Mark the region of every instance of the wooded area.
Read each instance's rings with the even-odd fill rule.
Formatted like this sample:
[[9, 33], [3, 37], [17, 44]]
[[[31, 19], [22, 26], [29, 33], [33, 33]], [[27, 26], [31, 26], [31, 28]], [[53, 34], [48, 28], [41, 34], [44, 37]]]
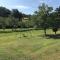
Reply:
[[[33, 15], [29, 15], [23, 14], [21, 11], [20, 13], [18, 9], [14, 9], [10, 10], [4, 7], [0, 7], [0, 29], [5, 29], [3, 30], [8, 29], [13, 29], [11, 30], [15, 29], [16, 30], [18, 28], [32, 28], [39, 29], [43, 29], [46, 36], [46, 29], [50, 29], [49, 28], [53, 30], [53, 33], [54, 31], [56, 35], [56, 33], [60, 27], [60, 7], [57, 7], [54, 11], [53, 7], [49, 7], [49, 6], [43, 3], [42, 5], [38, 7], [38, 11], [35, 11]], [[25, 19], [24, 20], [24, 18], [25, 18]]]

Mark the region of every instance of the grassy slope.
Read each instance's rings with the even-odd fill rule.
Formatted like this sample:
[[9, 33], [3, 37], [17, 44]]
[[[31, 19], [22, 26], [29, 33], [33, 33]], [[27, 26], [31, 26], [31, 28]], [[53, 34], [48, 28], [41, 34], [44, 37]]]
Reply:
[[[5, 33], [0, 33], [0, 60], [60, 60], [60, 39], [56, 39], [50, 38], [42, 37], [44, 33], [42, 32], [44, 31], [38, 31], [40, 30], [37, 31], [33, 30], [35, 31], [23, 32], [19, 32]], [[50, 30], [46, 33], [53, 34], [55, 34], [51, 32], [53, 31]]]

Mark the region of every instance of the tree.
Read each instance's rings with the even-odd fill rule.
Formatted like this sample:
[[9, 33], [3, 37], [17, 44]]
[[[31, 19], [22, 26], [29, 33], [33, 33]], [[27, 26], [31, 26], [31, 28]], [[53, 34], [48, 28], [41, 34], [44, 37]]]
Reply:
[[12, 19], [12, 25], [15, 30], [17, 29], [15, 28], [17, 28], [19, 24], [17, 23], [20, 21], [22, 21], [22, 13], [20, 12], [16, 9], [12, 9], [11, 15]]
[[57, 24], [59, 27], [60, 29], [60, 6], [57, 8], [56, 8], [55, 12], [56, 10], [56, 17], [55, 17], [57, 22], [59, 23]]
[[11, 11], [8, 9], [4, 7], [0, 7], [0, 16], [3, 17], [8, 17], [10, 15]]
[[1, 27], [4, 31], [6, 27], [6, 22], [5, 18], [1, 17], [0, 18], [0, 29]]
[[46, 5], [43, 3], [40, 7], [39, 5], [38, 11], [35, 12], [35, 19], [36, 17], [35, 21], [36, 19], [36, 24], [40, 27], [44, 29], [44, 32], [46, 36], [46, 29], [49, 27], [48, 24], [49, 26], [48, 21], [48, 17], [50, 13], [53, 9], [52, 7], [48, 7], [48, 5]]
[[50, 26], [52, 29], [54, 33], [55, 31], [55, 35], [57, 31], [58, 31], [59, 25], [59, 20], [57, 18], [57, 12], [52, 12], [50, 15], [51, 20], [50, 21]]
[[17, 19], [19, 19], [19, 22], [22, 18], [22, 13], [17, 10], [19, 9], [12, 9], [12, 16]]
[[54, 31], [56, 35], [56, 33], [60, 27], [60, 6], [58, 9], [57, 7], [54, 13], [53, 11], [50, 18], [52, 18], [52, 25], [51, 23], [52, 26], [53, 33]]
[[4, 31], [6, 27], [6, 21], [7, 23], [6, 18], [10, 16], [11, 12], [10, 10], [4, 7], [0, 7], [0, 23], [1, 29], [2, 27]]
[[53, 32], [55, 32], [55, 36], [57, 31], [58, 31], [57, 27], [53, 27]]

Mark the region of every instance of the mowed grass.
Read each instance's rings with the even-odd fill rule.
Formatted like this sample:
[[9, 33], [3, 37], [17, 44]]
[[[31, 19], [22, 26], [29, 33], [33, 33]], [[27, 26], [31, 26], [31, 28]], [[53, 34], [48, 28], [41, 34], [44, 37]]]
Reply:
[[[4, 33], [0, 33], [0, 60], [60, 60], [60, 39], [57, 38], [57, 39], [46, 37], [44, 35], [44, 31], [42, 30], [33, 30], [29, 31], [21, 32], [16, 32]], [[47, 34], [54, 34], [51, 30], [47, 30]], [[58, 30], [57, 34], [59, 34], [60, 33]]]

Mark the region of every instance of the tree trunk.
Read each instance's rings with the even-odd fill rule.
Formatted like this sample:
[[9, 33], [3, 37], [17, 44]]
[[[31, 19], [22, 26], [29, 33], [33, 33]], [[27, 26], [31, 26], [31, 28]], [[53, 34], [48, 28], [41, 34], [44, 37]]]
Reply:
[[56, 31], [55, 34], [56, 36]]
[[19, 21], [23, 21], [20, 19], [19, 17]]
[[44, 29], [45, 37], [46, 35], [46, 29]]
[[14, 31], [14, 28], [12, 28], [12, 31]]

